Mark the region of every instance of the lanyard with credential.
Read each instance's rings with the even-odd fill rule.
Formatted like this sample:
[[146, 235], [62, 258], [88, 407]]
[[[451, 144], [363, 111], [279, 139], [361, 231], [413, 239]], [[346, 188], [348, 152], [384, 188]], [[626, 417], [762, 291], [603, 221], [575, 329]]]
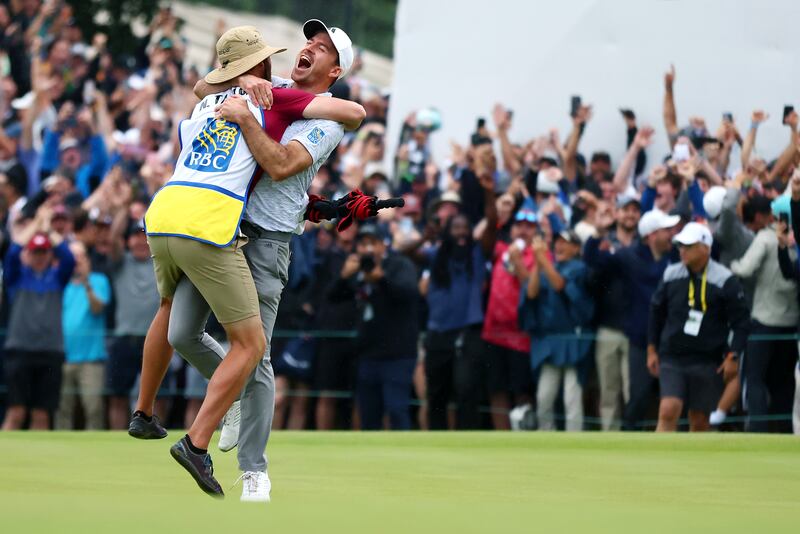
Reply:
[[[707, 303], [706, 299], [707, 293], [707, 273], [708, 267], [707, 265], [703, 272], [701, 280], [701, 305], [703, 314], [707, 311]], [[690, 309], [694, 309], [695, 303], [695, 290], [693, 278], [690, 276], [689, 282], [688, 301]]]

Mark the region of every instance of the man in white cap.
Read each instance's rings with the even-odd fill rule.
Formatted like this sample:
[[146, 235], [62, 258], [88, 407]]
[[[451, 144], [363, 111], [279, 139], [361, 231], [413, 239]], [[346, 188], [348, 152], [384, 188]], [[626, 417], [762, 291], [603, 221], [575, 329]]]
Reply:
[[719, 262], [729, 268], [731, 263], [735, 259], [741, 258], [754, 239], [754, 232], [746, 226], [737, 212], [741, 194], [738, 189], [719, 186], [713, 186], [703, 195], [703, 208], [707, 215], [714, 239], [720, 249]]
[[[246, 382], [241, 403], [245, 445], [239, 452], [240, 469], [245, 470], [243, 500], [269, 501], [269, 488], [264, 451], [271, 421], [264, 413], [271, 414], [274, 397], [274, 382], [263, 338], [270, 339], [288, 262], [288, 243], [291, 233], [283, 229], [247, 232], [242, 221], [241, 231], [251, 237], [246, 260], [241, 250], [240, 223], [246, 209], [251, 207], [252, 190], [261, 168], [271, 173], [270, 182], [275, 184], [311, 164], [310, 148], [319, 144], [325, 134], [321, 133], [313, 140], [310, 135], [295, 144], [308, 158], [280, 157], [283, 170], [276, 170], [262, 145], [253, 146], [253, 133], [283, 150], [272, 138], [285, 138], [292, 126], [304, 118], [327, 117], [356, 125], [364, 115], [360, 105], [296, 90], [282, 89], [270, 110], [257, 109], [241, 89], [236, 87], [211, 94], [197, 105], [191, 118], [181, 123], [179, 130], [183, 148], [175, 174], [154, 199], [146, 215], [147, 231], [154, 254], [162, 305], [148, 333], [137, 409], [128, 433], [142, 439], [164, 438], [167, 432], [151, 417], [154, 398], [172, 352], [166, 340], [206, 376], [211, 378], [207, 396], [188, 435], [172, 448], [173, 455], [188, 470], [205, 492], [221, 496], [223, 492], [214, 478], [207, 446], [211, 433]], [[270, 55], [282, 51], [265, 45], [256, 27], [246, 26], [231, 29], [220, 38], [216, 49], [222, 66], [207, 75], [206, 80], [226, 82], [246, 73], [266, 78], [271, 75]], [[203, 330], [211, 308], [228, 332], [228, 325], [255, 319], [259, 342], [253, 344], [255, 356], [231, 375], [232, 359]], [[292, 231], [302, 218], [305, 204], [299, 199], [295, 204], [270, 213], [278, 216], [288, 212]], [[234, 118], [220, 112], [219, 104], [235, 101], [241, 112]], [[232, 339], [232, 349], [241, 349], [238, 339]], [[237, 439], [228, 446], [220, 446], [224, 451], [234, 448]], [[292, 211], [297, 205], [302, 211], [298, 214]], [[239, 401], [234, 408], [238, 420]], [[218, 384], [225, 383], [223, 395]], [[281, 195], [272, 191], [266, 195]]]
[[340, 28], [328, 27], [319, 19], [310, 19], [303, 24], [303, 33], [307, 40], [306, 45], [298, 54], [289, 80], [275, 76], [268, 79], [246, 74], [225, 82], [212, 81], [200, 79], [195, 85], [194, 92], [200, 98], [229, 87], [238, 86], [247, 92], [255, 102], [265, 108], [271, 107], [272, 99], [271, 91], [273, 87], [292, 87], [317, 94], [325, 94], [334, 83], [344, 77], [351, 70], [354, 60], [354, 55], [352, 43], [348, 35]]
[[[740, 282], [728, 269], [710, 258], [713, 239], [710, 230], [702, 224], [691, 222], [672, 240], [680, 250], [681, 263], [669, 266], [652, 300], [648, 336], [648, 368], [653, 375], [659, 377], [661, 393], [657, 431], [675, 431], [684, 406], [688, 409], [690, 431], [703, 431], [709, 429], [709, 415], [715, 408], [722, 392], [723, 378], [729, 379], [738, 373], [738, 359], [746, 345], [749, 323], [749, 313]], [[733, 335], [729, 344], [729, 333], [732, 329]]]
[[629, 430], [641, 430], [640, 421], [645, 417], [649, 407], [655, 401], [657, 383], [647, 370], [646, 357], [648, 318], [651, 299], [670, 261], [673, 234], [680, 220], [680, 216], [670, 216], [659, 210], [655, 209], [644, 214], [638, 222], [639, 239], [629, 246], [610, 251], [602, 250], [603, 235], [588, 239], [584, 252], [584, 259], [589, 266], [605, 279], [621, 280], [626, 289], [624, 306], [627, 311], [623, 325], [624, 336], [629, 340], [627, 368], [627, 374], [623, 370], [621, 379], [624, 398], [626, 402], [623, 414], [623, 427]]
[[[227, 98], [217, 111], [217, 116], [239, 125], [248, 147], [265, 174], [250, 193], [241, 228], [249, 240], [245, 253], [257, 290], [262, 324], [267, 340], [267, 350], [244, 391], [241, 403], [235, 402], [225, 417], [219, 448], [228, 451], [241, 444], [238, 456], [243, 482], [242, 501], [269, 502], [271, 483], [266, 472], [267, 459], [264, 452], [269, 436], [274, 410], [274, 376], [269, 360], [269, 346], [282, 290], [288, 277], [289, 242], [293, 234], [301, 232], [308, 199], [306, 192], [314, 175], [343, 137], [343, 124], [328, 120], [296, 120], [277, 136], [280, 143], [268, 136], [241, 98]], [[298, 56], [291, 81], [273, 78], [281, 88], [290, 87], [321, 96], [328, 96], [327, 89], [348, 72], [354, 60], [349, 37], [340, 29], [327, 27], [318, 20], [310, 20], [303, 26], [308, 42]], [[243, 72], [231, 72], [220, 78], [215, 74], [227, 68], [218, 44], [221, 67], [199, 82], [194, 91], [201, 99], [235, 86], [247, 91], [252, 100], [266, 109], [272, 106], [272, 88], [267, 76]], [[209, 349], [208, 336], [202, 332], [204, 321], [199, 321], [197, 330], [170, 332], [170, 339], [185, 352], [206, 353], [212, 362], [217, 352]], [[196, 303], [196, 310], [201, 317], [208, 312], [201, 295], [187, 282], [181, 282], [176, 291]], [[345, 122], [356, 128], [365, 115], [362, 107], [352, 103], [357, 113]]]

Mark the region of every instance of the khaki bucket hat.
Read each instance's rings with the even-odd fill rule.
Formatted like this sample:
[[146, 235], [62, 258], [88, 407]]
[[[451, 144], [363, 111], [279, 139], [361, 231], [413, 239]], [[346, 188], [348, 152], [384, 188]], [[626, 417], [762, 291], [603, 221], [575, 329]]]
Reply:
[[252, 26], [239, 26], [226, 31], [219, 39], [216, 46], [218, 57], [221, 67], [210, 72], [205, 77], [206, 83], [215, 84], [225, 82], [240, 76], [272, 55], [286, 50], [286, 48], [277, 48], [267, 45], [264, 41], [260, 31]]

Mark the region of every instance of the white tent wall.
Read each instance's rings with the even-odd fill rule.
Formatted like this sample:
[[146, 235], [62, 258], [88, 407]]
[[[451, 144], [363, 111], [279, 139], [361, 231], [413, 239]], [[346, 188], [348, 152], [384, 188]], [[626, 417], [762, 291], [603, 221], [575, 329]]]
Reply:
[[426, 0], [400, 0], [397, 13], [389, 146], [394, 146], [403, 120], [412, 110], [432, 106], [441, 111], [443, 128], [433, 136], [434, 157], [440, 165], [448, 156], [451, 138], [465, 145], [479, 115], [491, 122], [491, 108], [498, 101], [514, 110], [512, 140], [522, 142], [555, 126], [565, 138], [571, 126], [569, 115], [570, 95], [577, 94], [594, 107], [594, 117], [586, 130], [580, 149], [587, 157], [593, 150], [608, 149], [616, 166], [625, 150], [625, 127], [618, 108], [633, 108], [641, 124], [652, 124], [657, 130], [656, 143], [648, 151], [651, 163], [668, 152], [662, 117], [664, 73], [673, 62], [677, 70], [675, 90], [679, 126], [687, 125], [689, 116], [703, 116], [712, 132], [718, 127], [723, 112], [732, 112], [743, 136], [747, 132], [751, 110], [761, 107], [769, 111], [770, 119], [758, 132], [757, 153], [774, 159], [789, 140], [788, 129], [780, 124], [783, 104], [800, 102], [800, 71], [798, 67], [800, 3], [795, 0], [567, 0], [563, 1], [465, 0], [446, 2]]

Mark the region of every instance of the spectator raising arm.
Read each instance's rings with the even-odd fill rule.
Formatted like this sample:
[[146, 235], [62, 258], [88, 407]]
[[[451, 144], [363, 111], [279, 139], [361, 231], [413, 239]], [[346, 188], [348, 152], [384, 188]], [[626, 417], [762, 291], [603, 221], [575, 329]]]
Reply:
[[564, 157], [564, 174], [570, 182], [574, 182], [577, 178], [577, 155], [579, 142], [586, 124], [591, 119], [592, 113], [592, 107], [587, 105], [582, 105], [578, 110], [573, 120], [573, 127], [567, 142]]
[[654, 129], [648, 126], [644, 126], [636, 135], [618, 168], [614, 176], [613, 182], [617, 192], [621, 194], [628, 190], [631, 185], [631, 179], [633, 171], [639, 155], [644, 149], [652, 143], [653, 137]]
[[733, 145], [738, 142], [741, 146], [741, 137], [738, 132], [734, 123], [726, 118], [723, 122], [718, 131], [717, 137], [721, 143], [721, 148], [719, 156], [719, 161], [716, 169], [722, 178], [727, 179], [730, 162], [730, 156], [733, 149]]
[[113, 264], [121, 261], [126, 250], [125, 233], [130, 221], [129, 208], [132, 197], [131, 185], [123, 179], [119, 167], [115, 167], [110, 174], [103, 186], [107, 188], [107, 203], [103, 207], [110, 210], [113, 215], [110, 233], [111, 248], [109, 258]]
[[678, 136], [679, 130], [677, 123], [677, 117], [673, 91], [674, 84], [676, 73], [674, 65], [670, 65], [670, 71], [666, 73], [664, 78], [665, 84], [665, 91], [663, 107], [663, 115], [665, 127], [668, 137], [671, 150], [672, 149]]
[[755, 110], [752, 114], [750, 127], [743, 143], [741, 154], [741, 159], [742, 169], [747, 169], [750, 163], [751, 156], [755, 145], [758, 127], [769, 118], [768, 114], [762, 110]]
[[548, 133], [548, 145], [558, 156], [558, 160], [562, 166], [565, 159], [565, 149], [560, 140], [560, 134], [558, 128], [551, 128]]
[[770, 251], [767, 247], [765, 241], [757, 235], [756, 237], [747, 249], [746, 253], [739, 259], [733, 261], [730, 268], [733, 273], [743, 279], [751, 278], [764, 263], [764, 259]]
[[90, 310], [93, 315], [101, 315], [105, 309], [107, 302], [101, 299], [94, 291], [91, 285], [87, 279], [84, 284], [89, 302], [90, 306]]
[[547, 279], [549, 283], [556, 292], [560, 292], [564, 290], [566, 286], [566, 281], [556, 269], [547, 254], [547, 250], [546, 246], [542, 240], [536, 239], [533, 245], [536, 258], [537, 266], [541, 269], [543, 274]]
[[590, 237], [586, 242], [583, 253], [583, 259], [590, 268], [602, 273], [611, 273], [618, 272], [623, 268], [617, 255], [608, 249], [610, 245], [605, 239], [611, 227], [614, 223], [613, 219], [610, 221], [600, 220], [597, 224], [597, 231], [598, 235]]
[[59, 241], [53, 240], [56, 234], [51, 233], [51, 240], [54, 246], [53, 251], [58, 263], [56, 275], [62, 287], [66, 287], [72, 276], [76, 263], [73, 255], [69, 248], [68, 242], [58, 237]]
[[533, 241], [532, 246], [536, 260], [533, 271], [529, 277], [526, 292], [527, 299], [536, 299], [539, 293], [541, 283], [540, 274], [536, 268], [536, 267], [540, 262], [540, 257], [546, 257], [547, 249], [545, 242], [541, 237], [536, 237]]
[[521, 163], [516, 156], [512, 145], [508, 136], [508, 132], [511, 127], [511, 117], [510, 112], [499, 103], [494, 106], [493, 113], [493, 117], [497, 131], [498, 138], [500, 142], [504, 168], [514, 178], [522, 172], [522, 167]]
[[[626, 147], [629, 148], [633, 143], [638, 133], [638, 129], [634, 112], [631, 110], [623, 110], [622, 112], [626, 126]], [[634, 171], [634, 176], [639, 176], [645, 170], [647, 163], [647, 157], [645, 152], [641, 151], [638, 155]]]
[[800, 123], [800, 116], [796, 111], [792, 111], [787, 117], [785, 123], [790, 129], [790, 141], [788, 145], [779, 157], [769, 174], [768, 180], [773, 181], [777, 178], [783, 176], [786, 171], [793, 163], [798, 153], [797, 149], [798, 145], [798, 123]]
[[114, 123], [109, 110], [107, 98], [105, 94], [101, 91], [95, 91], [94, 98], [95, 99], [93, 107], [95, 120], [97, 125], [97, 135], [103, 140], [104, 146], [113, 146], [113, 139]]
[[52, 85], [52, 81], [47, 81], [44, 87], [34, 90], [34, 100], [31, 108], [23, 116], [21, 138], [21, 150], [33, 150], [33, 124], [36, 119], [51, 102], [49, 95], [49, 89]]
[[37, 210], [33, 220], [22, 228], [12, 229], [12, 242], [24, 248], [34, 235], [38, 233], [50, 233], [50, 222], [52, 215], [52, 209], [46, 205], [42, 205]]
[[495, 182], [494, 177], [496, 170], [496, 159], [491, 145], [488, 144], [480, 146], [476, 151], [475, 160], [475, 173], [484, 192], [484, 211], [486, 224], [481, 234], [480, 240], [483, 251], [486, 256], [490, 257], [494, 248], [497, 236], [497, 224], [498, 218], [495, 193]]

